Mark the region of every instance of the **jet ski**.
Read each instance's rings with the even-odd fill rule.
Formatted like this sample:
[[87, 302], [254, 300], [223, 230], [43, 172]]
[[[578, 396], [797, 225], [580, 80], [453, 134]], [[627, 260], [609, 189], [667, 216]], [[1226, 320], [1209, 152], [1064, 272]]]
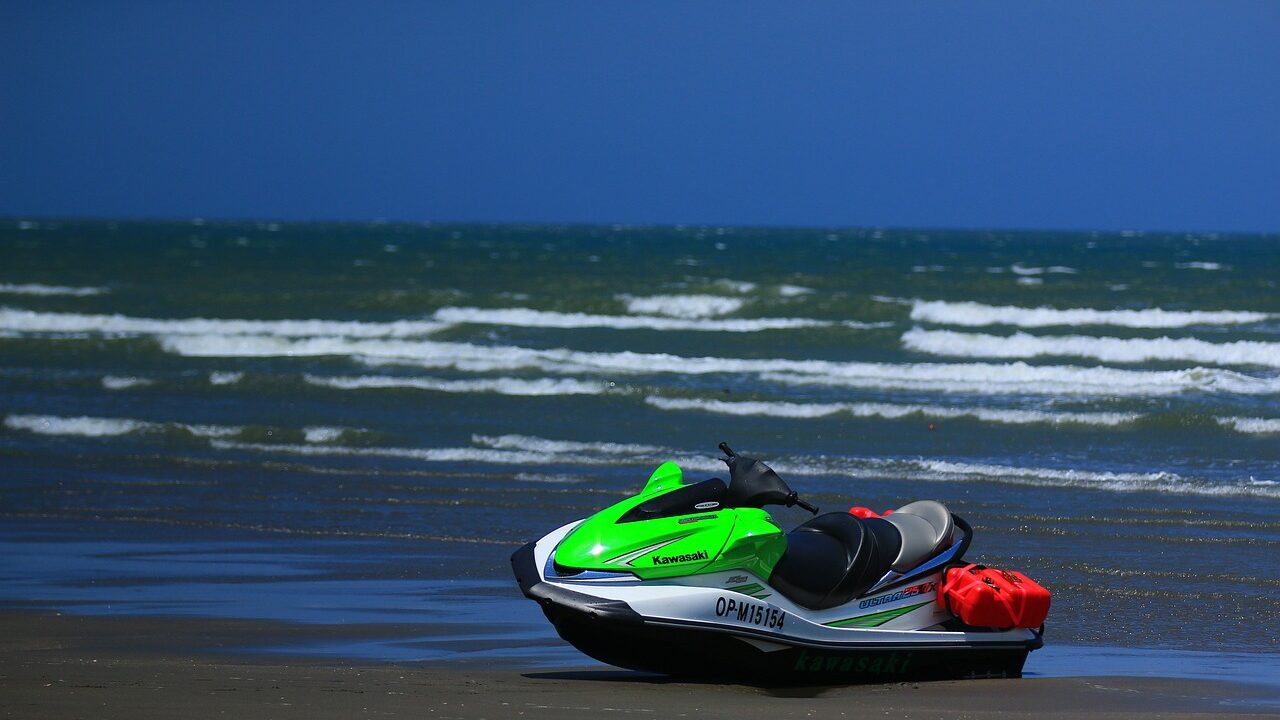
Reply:
[[[523, 595], [537, 602], [563, 639], [600, 662], [634, 670], [686, 677], [763, 684], [819, 684], [1020, 676], [1028, 653], [1041, 647], [1049, 593], [1022, 574], [996, 570], [962, 561], [974, 535], [968, 523], [935, 501], [915, 501], [881, 517], [867, 511], [818, 513], [762, 461], [739, 455], [721, 442], [730, 478], [687, 482], [678, 464], [661, 463], [638, 494], [558, 529], [516, 551], [510, 559]], [[772, 505], [803, 508], [815, 516], [786, 533], [764, 508]]]

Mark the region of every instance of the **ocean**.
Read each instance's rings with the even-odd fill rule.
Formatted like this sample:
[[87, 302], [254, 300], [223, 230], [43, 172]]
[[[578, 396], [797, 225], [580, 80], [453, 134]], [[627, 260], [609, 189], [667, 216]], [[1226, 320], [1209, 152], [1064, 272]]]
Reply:
[[[970, 559], [1026, 572], [1054, 592], [1044, 649], [1028, 659], [1029, 674], [1079, 674], [1109, 656], [1137, 674], [1169, 657], [1187, 674], [1280, 669], [1280, 237], [1189, 234], [694, 227], [0, 220], [0, 602], [4, 607], [88, 614], [233, 618], [348, 629], [340, 634], [243, 647], [242, 651], [389, 660], [568, 666], [592, 662], [560, 642], [536, 606], [520, 597], [506, 559], [520, 545], [637, 490], [657, 463], [674, 459], [695, 479], [724, 474], [717, 442], [765, 460], [823, 510], [896, 507], [918, 498], [940, 500], [975, 527]], [[802, 510], [777, 510], [784, 526], [804, 520]]]

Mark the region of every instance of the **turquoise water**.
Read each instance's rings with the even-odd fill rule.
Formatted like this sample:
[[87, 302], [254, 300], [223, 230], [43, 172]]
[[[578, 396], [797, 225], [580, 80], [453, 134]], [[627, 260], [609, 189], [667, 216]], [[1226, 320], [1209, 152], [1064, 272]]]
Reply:
[[[676, 459], [696, 478], [719, 472], [717, 442], [768, 459], [796, 488], [828, 510], [859, 504], [879, 509], [932, 497], [966, 517], [979, 532], [970, 556], [1027, 572], [1055, 592], [1048, 636], [1051, 644], [1273, 654], [1280, 648], [1277, 560], [1280, 519], [1280, 237], [862, 230], [350, 224], [53, 222], [0, 220], [0, 518], [0, 603], [91, 612], [244, 617], [312, 623], [458, 623], [457, 638], [369, 645], [355, 654], [442, 659], [474, 653], [556, 663], [566, 656], [533, 604], [520, 601], [505, 563], [511, 549], [634, 490], [660, 460]], [[510, 643], [494, 638], [485, 616], [500, 618]]]

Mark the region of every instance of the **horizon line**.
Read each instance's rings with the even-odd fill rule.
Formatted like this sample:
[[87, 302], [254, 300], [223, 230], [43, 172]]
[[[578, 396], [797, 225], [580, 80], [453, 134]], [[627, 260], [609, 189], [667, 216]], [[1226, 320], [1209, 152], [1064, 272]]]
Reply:
[[380, 225], [447, 226], [476, 226], [547, 227], [633, 229], [669, 229], [702, 228], [752, 230], [865, 231], [902, 233], [913, 232], [954, 232], [1027, 234], [1056, 233], [1071, 235], [1119, 235], [1128, 237], [1154, 235], [1160, 236], [1181, 235], [1218, 237], [1229, 236], [1280, 237], [1280, 229], [1268, 231], [1252, 230], [1208, 230], [1129, 228], [1082, 228], [912, 225], [842, 225], [770, 223], [648, 222], [594, 221], [415, 219], [377, 217], [360, 219], [335, 217], [302, 219], [298, 218], [225, 216], [175, 216], [21, 215], [0, 213], [0, 222], [21, 224], [27, 223], [92, 222], [203, 224]]

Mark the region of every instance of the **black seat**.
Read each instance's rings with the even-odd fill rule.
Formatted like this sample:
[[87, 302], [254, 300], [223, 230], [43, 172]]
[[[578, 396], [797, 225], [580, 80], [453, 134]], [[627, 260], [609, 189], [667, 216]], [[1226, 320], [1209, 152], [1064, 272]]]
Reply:
[[841, 605], [858, 596], [882, 577], [900, 553], [901, 539], [898, 529], [884, 519], [861, 519], [847, 513], [833, 512], [812, 519], [787, 534], [788, 548], [775, 567], [769, 579], [769, 584], [797, 604], [813, 610], [821, 610]]

